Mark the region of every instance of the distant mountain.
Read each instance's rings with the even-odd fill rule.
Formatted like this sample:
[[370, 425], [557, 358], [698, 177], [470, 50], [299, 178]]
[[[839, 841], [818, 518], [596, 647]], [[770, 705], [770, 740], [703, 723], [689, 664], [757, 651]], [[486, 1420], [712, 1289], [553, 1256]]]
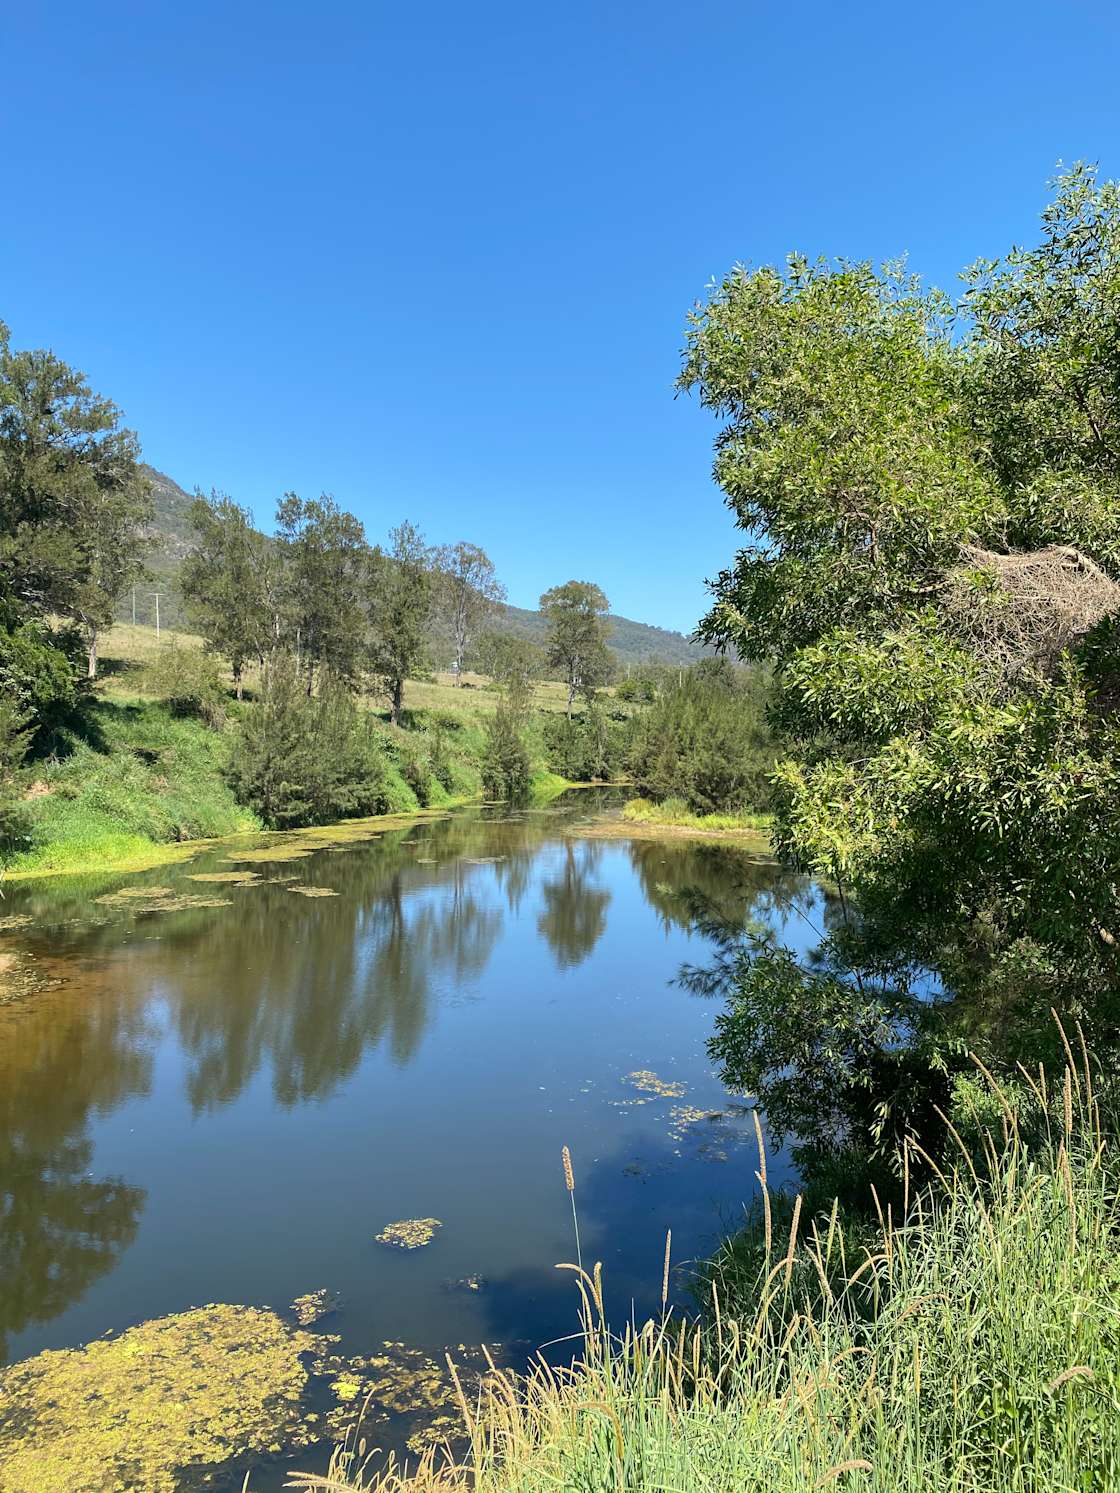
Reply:
[[[137, 622], [152, 624], [155, 619], [154, 592], [159, 591], [161, 624], [172, 628], [186, 623], [178, 585], [178, 569], [192, 545], [188, 511], [194, 498], [172, 479], [146, 464], [143, 469], [153, 486], [154, 520], [149, 532], [153, 543], [147, 562], [153, 579], [137, 586], [135, 596]], [[623, 666], [654, 662], [684, 667], [702, 657], [706, 650], [680, 633], [619, 616], [611, 616], [610, 648]], [[540, 612], [504, 605], [492, 625], [539, 644], [545, 638], [546, 624]], [[133, 596], [131, 592], [124, 597], [117, 613], [121, 620], [130, 620], [133, 614]]]

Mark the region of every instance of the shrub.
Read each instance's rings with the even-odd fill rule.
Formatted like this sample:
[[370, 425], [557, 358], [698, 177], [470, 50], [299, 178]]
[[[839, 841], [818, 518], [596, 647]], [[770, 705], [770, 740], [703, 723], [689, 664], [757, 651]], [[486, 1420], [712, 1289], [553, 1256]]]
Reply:
[[76, 726], [88, 697], [76, 663], [82, 643], [73, 629], [53, 630], [42, 622], [25, 622], [11, 627], [0, 626], [0, 696], [12, 702], [24, 718], [23, 724], [29, 729], [28, 750], [31, 756], [43, 756], [59, 749], [65, 731]]
[[680, 798], [694, 814], [729, 813], [765, 810], [770, 800], [769, 775], [775, 761], [776, 745], [766, 717], [768, 682], [759, 672], [733, 669], [725, 660], [704, 660], [669, 686], [649, 709], [636, 719], [629, 768], [642, 795], [658, 800]]
[[280, 654], [271, 661], [265, 673], [260, 701], [248, 709], [237, 726], [229, 775], [240, 800], [254, 809], [267, 824], [276, 827], [296, 827], [378, 812], [385, 808], [386, 757], [370, 715], [359, 708], [343, 685], [328, 678], [322, 681], [317, 695], [308, 696], [291, 657]]
[[228, 697], [220, 665], [214, 657], [195, 648], [183, 648], [173, 641], [164, 646], [146, 672], [144, 681], [147, 689], [164, 700], [174, 715], [199, 718], [216, 729], [222, 726], [226, 716]]
[[598, 702], [591, 702], [581, 715], [568, 720], [565, 715], [550, 715], [542, 719], [541, 728], [548, 765], [552, 771], [572, 781], [584, 782], [596, 779], [609, 779], [619, 776], [625, 767], [632, 729], [629, 721], [609, 718]]
[[484, 791], [489, 798], [517, 803], [526, 801], [530, 794], [532, 770], [529, 754], [524, 738], [524, 712], [508, 693], [502, 699], [487, 726], [486, 741], [482, 765], [482, 779]]

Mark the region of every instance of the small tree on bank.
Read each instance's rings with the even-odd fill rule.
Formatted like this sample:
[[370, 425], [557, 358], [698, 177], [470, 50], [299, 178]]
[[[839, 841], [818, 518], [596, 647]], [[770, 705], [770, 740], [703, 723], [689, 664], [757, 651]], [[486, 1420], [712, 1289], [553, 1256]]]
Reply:
[[139, 445], [135, 434], [120, 424], [120, 412], [112, 402], [92, 392], [85, 377], [45, 350], [15, 352], [10, 349], [7, 328], [0, 322], [0, 597], [7, 626], [54, 614], [69, 618], [81, 626], [87, 647], [87, 674], [96, 677], [99, 631], [111, 622], [116, 602], [143, 567], [147, 525], [152, 515], [151, 488], [139, 465]]
[[572, 580], [542, 594], [539, 605], [548, 627], [547, 659], [550, 666], [561, 668], [568, 689], [567, 714], [570, 719], [577, 694], [588, 694], [611, 677], [611, 659], [607, 644], [609, 602], [602, 589], [593, 583]]

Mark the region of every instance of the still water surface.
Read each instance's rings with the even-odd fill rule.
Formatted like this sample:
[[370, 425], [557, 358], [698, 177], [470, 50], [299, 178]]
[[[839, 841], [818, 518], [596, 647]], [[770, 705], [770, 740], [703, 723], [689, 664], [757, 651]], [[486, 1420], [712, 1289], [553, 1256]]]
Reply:
[[[778, 928], [796, 946], [811, 936], [798, 915], [807, 891], [762, 857], [714, 843], [588, 838], [583, 831], [592, 802], [572, 794], [555, 809], [503, 816], [473, 810], [287, 859], [249, 863], [227, 859], [263, 841], [218, 845], [188, 863], [136, 877], [51, 881], [10, 889], [2, 912], [34, 918], [14, 939], [64, 983], [0, 1010], [0, 1352], [10, 1361], [212, 1301], [284, 1307], [321, 1286], [339, 1295], [341, 1307], [322, 1327], [341, 1335], [344, 1353], [370, 1353], [386, 1338], [435, 1349], [450, 1343], [542, 1344], [574, 1329], [573, 1284], [553, 1266], [575, 1254], [559, 1153], [567, 1143], [574, 1158], [584, 1257], [603, 1260], [613, 1318], [657, 1309], [665, 1231], [671, 1227], [678, 1266], [710, 1250], [754, 1192], [750, 1114], [721, 1088], [705, 1052], [715, 1010], [672, 983], [682, 963], [705, 960], [679, 894], [694, 887]], [[443, 1221], [430, 1247], [394, 1252], [373, 1240], [386, 1223], [418, 1216]], [[627, 1076], [648, 1069], [684, 1094], [651, 1097]], [[190, 878], [248, 868], [261, 879], [243, 886]], [[140, 899], [96, 900], [144, 887], [173, 910], [155, 911]], [[275, 1468], [254, 1480], [254, 1489], [280, 1486]], [[173, 908], [176, 895], [221, 904]], [[481, 1276], [478, 1291], [450, 1284]], [[682, 1106], [722, 1118], [690, 1119]]]

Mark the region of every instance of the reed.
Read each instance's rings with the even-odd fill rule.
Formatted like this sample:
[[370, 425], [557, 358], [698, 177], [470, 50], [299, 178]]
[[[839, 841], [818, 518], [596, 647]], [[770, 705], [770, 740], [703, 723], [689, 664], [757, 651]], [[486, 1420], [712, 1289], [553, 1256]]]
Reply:
[[936, 1172], [910, 1165], [901, 1215], [884, 1206], [871, 1234], [853, 1236], [836, 1207], [815, 1216], [797, 1209], [786, 1243], [767, 1255], [751, 1285], [714, 1277], [717, 1311], [702, 1326], [671, 1315], [612, 1336], [603, 1320], [600, 1273], [572, 1266], [581, 1301], [582, 1351], [570, 1369], [541, 1364], [526, 1374], [488, 1373], [468, 1411], [470, 1457], [430, 1457], [408, 1473], [396, 1466], [351, 1474], [341, 1462], [329, 1479], [296, 1479], [294, 1487], [389, 1493], [549, 1493], [567, 1489], [612, 1493], [742, 1493], [803, 1493], [822, 1488], [888, 1493], [1052, 1493], [1120, 1488], [1120, 1172], [1088, 1062], [1070, 1053], [1065, 1073], [1001, 1087], [986, 1071], [962, 1082], [952, 1117], [953, 1153]]

